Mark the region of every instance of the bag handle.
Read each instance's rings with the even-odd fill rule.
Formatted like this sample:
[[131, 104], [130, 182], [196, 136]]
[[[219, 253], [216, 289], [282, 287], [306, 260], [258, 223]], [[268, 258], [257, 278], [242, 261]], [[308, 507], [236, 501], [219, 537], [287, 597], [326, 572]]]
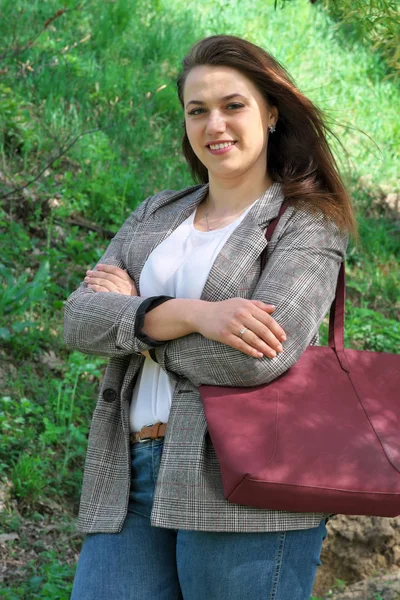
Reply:
[[[335, 297], [330, 308], [328, 344], [336, 353], [340, 362], [341, 366], [345, 371], [349, 372], [349, 367], [344, 350], [344, 326], [345, 304], [345, 265], [343, 261], [339, 270], [335, 294]], [[271, 238], [280, 218], [288, 206], [285, 200], [282, 204], [277, 217], [271, 220], [265, 233], [266, 241], [270, 242]], [[261, 256], [261, 271], [264, 270], [266, 259], [266, 248]]]

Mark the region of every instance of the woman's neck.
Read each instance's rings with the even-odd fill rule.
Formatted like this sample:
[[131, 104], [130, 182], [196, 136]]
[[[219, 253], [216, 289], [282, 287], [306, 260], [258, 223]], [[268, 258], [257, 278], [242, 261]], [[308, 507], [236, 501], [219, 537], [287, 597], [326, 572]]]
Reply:
[[248, 181], [241, 183], [230, 181], [216, 181], [210, 176], [209, 191], [205, 203], [206, 203], [208, 212], [212, 215], [214, 219], [226, 217], [237, 213], [244, 210], [256, 200], [263, 195], [266, 190], [271, 186], [273, 182], [271, 178], [267, 175], [264, 180], [255, 183]]

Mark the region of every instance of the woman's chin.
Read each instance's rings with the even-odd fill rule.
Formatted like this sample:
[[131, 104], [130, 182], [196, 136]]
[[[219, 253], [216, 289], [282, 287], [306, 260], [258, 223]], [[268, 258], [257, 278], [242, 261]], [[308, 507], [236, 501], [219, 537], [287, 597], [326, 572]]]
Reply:
[[241, 177], [244, 172], [243, 168], [233, 165], [220, 165], [217, 169], [213, 166], [208, 166], [209, 178], [214, 180], [221, 179], [231, 179]]

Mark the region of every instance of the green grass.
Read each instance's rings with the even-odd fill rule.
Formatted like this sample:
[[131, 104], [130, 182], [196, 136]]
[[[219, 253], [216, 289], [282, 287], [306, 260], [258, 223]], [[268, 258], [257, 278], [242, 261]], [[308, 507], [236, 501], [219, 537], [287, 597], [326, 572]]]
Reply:
[[81, 482], [81, 468], [86, 446], [86, 438], [90, 417], [96, 399], [96, 388], [104, 361], [93, 356], [91, 360], [74, 351], [63, 360], [45, 354], [41, 355], [42, 364], [28, 363], [21, 372], [17, 369], [12, 369], [8, 377], [8, 394], [0, 397], [0, 478], [8, 476], [13, 484], [14, 494], [23, 510], [34, 509], [40, 499], [55, 497], [61, 499], [67, 497], [77, 502], [78, 498], [77, 492]]
[[[346, 345], [377, 351], [398, 352], [400, 343], [400, 304], [398, 222], [382, 200], [389, 192], [398, 192], [398, 157], [400, 153], [400, 91], [393, 81], [385, 79], [387, 69], [379, 55], [335, 29], [323, 7], [301, 0], [292, 0], [274, 11], [274, 0], [182, 2], [167, 0], [64, 1], [66, 11], [44, 28], [45, 23], [61, 8], [57, 1], [3, 0], [0, 12], [0, 230], [5, 242], [0, 265], [0, 323], [2, 396], [0, 400], [0, 479], [13, 482], [9, 512], [1, 517], [4, 531], [16, 531], [18, 522], [52, 511], [56, 518], [72, 521], [76, 513], [89, 425], [104, 361], [66, 351], [62, 339], [62, 306], [67, 295], [77, 287], [86, 268], [98, 260], [110, 237], [131, 210], [146, 196], [165, 188], [178, 189], [192, 183], [180, 152], [181, 114], [174, 88], [181, 59], [194, 41], [209, 34], [226, 33], [244, 36], [270, 50], [292, 74], [301, 89], [326, 111], [348, 155], [336, 144], [335, 151], [356, 203], [361, 241], [349, 246]], [[66, 536], [57, 552], [38, 546], [33, 562], [27, 562], [0, 593], [7, 600], [35, 598], [67, 598], [74, 567], [62, 559], [63, 549], [74, 548], [78, 542]], [[82, 217], [102, 228], [96, 232], [75, 223]], [[18, 544], [10, 541], [9, 556], [18, 556]], [[12, 191], [33, 181], [21, 191]], [[326, 325], [321, 329], [326, 342]]]
[[[180, 155], [180, 109], [176, 100], [174, 80], [182, 57], [194, 41], [207, 34], [230, 33], [245, 36], [269, 49], [292, 73], [300, 88], [335, 120], [334, 129], [347, 149], [349, 157], [340, 156], [346, 176], [353, 179], [368, 175], [375, 184], [384, 184], [395, 189], [398, 184], [396, 157], [400, 149], [400, 123], [396, 107], [400, 104], [400, 93], [394, 82], [386, 81], [379, 57], [362, 46], [346, 48], [324, 12], [306, 2], [294, 1], [275, 11], [272, 2], [235, 1], [231, 2], [181, 3], [176, 1], [144, 3], [118, 1], [100, 3], [88, 2], [80, 9], [64, 14], [40, 35], [35, 45], [15, 58], [5, 58], [10, 81], [3, 77], [1, 106], [8, 129], [7, 143], [21, 169], [15, 181], [26, 181], [33, 161], [39, 171], [57, 151], [57, 144], [63, 149], [78, 135], [97, 128], [102, 130], [81, 137], [68, 153], [68, 161], [62, 158], [36, 186], [44, 191], [62, 194], [61, 205], [55, 212], [62, 217], [75, 210], [105, 224], [117, 226], [128, 211], [155, 189], [180, 187], [190, 182]], [[40, 30], [46, 18], [55, 13], [60, 6], [53, 0], [46, 3], [32, 2], [18, 17], [18, 27], [24, 42], [32, 29]], [[3, 22], [3, 45], [7, 46], [11, 23]], [[21, 75], [21, 62], [32, 68]], [[9, 22], [17, 19], [9, 8]]]

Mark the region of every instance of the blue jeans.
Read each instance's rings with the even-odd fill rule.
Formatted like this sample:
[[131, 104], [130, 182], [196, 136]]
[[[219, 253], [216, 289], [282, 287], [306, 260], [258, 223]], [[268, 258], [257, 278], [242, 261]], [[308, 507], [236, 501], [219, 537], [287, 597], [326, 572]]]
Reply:
[[79, 558], [71, 600], [282, 600], [306, 600], [310, 597], [323, 540], [326, 536], [325, 520], [316, 528], [292, 531], [251, 533], [202, 532], [159, 528], [150, 526], [150, 516], [154, 492], [163, 446], [162, 439], [133, 444], [132, 449], [132, 481], [128, 514], [121, 532], [116, 534], [97, 533], [87, 535]]

